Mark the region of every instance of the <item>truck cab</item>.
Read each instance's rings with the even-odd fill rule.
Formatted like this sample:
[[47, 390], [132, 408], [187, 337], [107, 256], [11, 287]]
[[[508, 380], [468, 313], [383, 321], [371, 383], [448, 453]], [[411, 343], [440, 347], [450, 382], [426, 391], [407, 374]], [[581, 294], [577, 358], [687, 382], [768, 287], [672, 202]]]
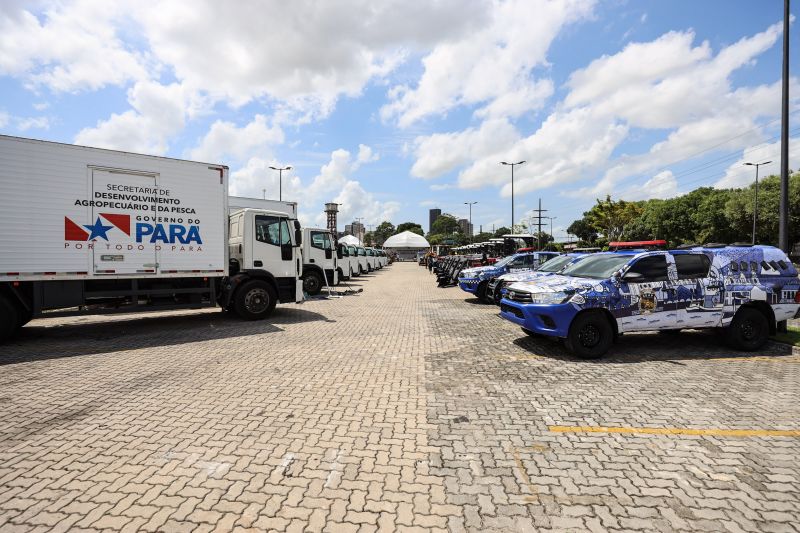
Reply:
[[233, 307], [240, 316], [251, 319], [262, 318], [270, 314], [276, 303], [294, 303], [303, 301], [302, 268], [302, 234], [299, 222], [286, 213], [266, 210], [246, 208], [229, 215], [229, 276], [223, 289], [220, 304], [225, 308]]
[[380, 268], [378, 264], [377, 256], [376, 251], [372, 248], [365, 248], [367, 259], [368, 267], [370, 271], [374, 271]]
[[593, 254], [564, 268], [559, 274], [511, 284], [501, 302], [501, 316], [521, 326], [526, 333], [563, 338], [568, 348], [582, 358], [597, 358], [607, 352], [618, 335], [629, 332], [650, 331], [677, 331], [683, 329], [720, 329], [731, 348], [747, 351], [758, 350], [777, 329], [777, 324], [797, 316], [800, 309], [800, 281], [797, 270], [781, 250], [770, 246], [707, 246], [665, 251], [620, 251]]
[[353, 262], [350, 253], [349, 246], [343, 243], [337, 243], [336, 247], [337, 253], [338, 276], [339, 280], [348, 280], [353, 276], [352, 264]]
[[366, 273], [370, 271], [369, 264], [367, 257], [366, 249], [364, 247], [356, 246], [359, 269], [360, 274]]
[[335, 238], [328, 229], [320, 228], [303, 228], [303, 269], [302, 278], [304, 291], [312, 296], [320, 293], [324, 286], [333, 287], [339, 282], [338, 263], [338, 257], [334, 248]]

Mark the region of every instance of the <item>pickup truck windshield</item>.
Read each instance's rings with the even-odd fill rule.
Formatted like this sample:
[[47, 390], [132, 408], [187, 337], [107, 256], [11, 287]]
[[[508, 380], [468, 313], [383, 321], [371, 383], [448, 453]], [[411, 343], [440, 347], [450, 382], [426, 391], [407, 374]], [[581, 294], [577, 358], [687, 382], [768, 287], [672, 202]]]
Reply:
[[609, 277], [633, 258], [629, 255], [597, 255], [588, 257], [565, 268], [560, 274], [573, 277], [582, 277], [596, 279], [603, 279]]
[[512, 256], [508, 256], [496, 262], [494, 266], [498, 267], [502, 267], [504, 266], [514, 259], [515, 257], [513, 254]]
[[567, 256], [558, 256], [547, 261], [540, 266], [537, 270], [541, 272], [557, 272], [561, 270], [575, 258]]

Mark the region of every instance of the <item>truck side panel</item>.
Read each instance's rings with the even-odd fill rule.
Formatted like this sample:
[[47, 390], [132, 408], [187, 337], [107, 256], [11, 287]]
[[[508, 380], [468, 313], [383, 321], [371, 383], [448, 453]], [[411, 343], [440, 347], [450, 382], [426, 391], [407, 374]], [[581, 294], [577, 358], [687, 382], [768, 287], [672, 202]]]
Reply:
[[0, 136], [0, 255], [0, 281], [20, 281], [107, 278], [212, 276], [221, 277], [227, 273], [227, 168], [223, 166], [3, 136]]

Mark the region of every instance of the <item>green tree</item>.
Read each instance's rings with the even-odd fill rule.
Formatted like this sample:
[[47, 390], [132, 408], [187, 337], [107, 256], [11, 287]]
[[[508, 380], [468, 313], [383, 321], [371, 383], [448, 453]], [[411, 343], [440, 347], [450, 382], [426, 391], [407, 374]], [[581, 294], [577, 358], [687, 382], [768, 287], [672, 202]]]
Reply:
[[410, 231], [419, 235], [424, 236], [424, 231], [421, 225], [414, 222], [405, 222], [398, 225], [396, 229], [395, 233], [400, 233], [406, 231]]
[[497, 229], [494, 234], [494, 238], [499, 238], [503, 236], [503, 235], [510, 234], [512, 233], [511, 229], [508, 228], [504, 226]]
[[364, 245], [370, 247], [375, 245], [376, 241], [375, 236], [373, 232], [368, 232], [364, 234], [364, 237], [363, 241]]
[[613, 201], [609, 195], [602, 201], [598, 199], [596, 205], [591, 208], [585, 215], [586, 220], [596, 230], [601, 233], [609, 240], [618, 240], [623, 237], [626, 226], [631, 224], [642, 213], [642, 208], [638, 203], [624, 201], [626, 200]]
[[568, 233], [576, 236], [580, 240], [589, 243], [594, 242], [598, 236], [597, 231], [584, 217], [573, 222], [567, 229]]
[[391, 236], [395, 234], [395, 227], [390, 221], [384, 221], [378, 225], [373, 232], [376, 244], [381, 245]]
[[433, 235], [439, 234], [446, 235], [450, 235], [457, 232], [460, 233], [462, 230], [455, 217], [449, 214], [443, 214], [437, 218], [431, 228], [430, 234]]

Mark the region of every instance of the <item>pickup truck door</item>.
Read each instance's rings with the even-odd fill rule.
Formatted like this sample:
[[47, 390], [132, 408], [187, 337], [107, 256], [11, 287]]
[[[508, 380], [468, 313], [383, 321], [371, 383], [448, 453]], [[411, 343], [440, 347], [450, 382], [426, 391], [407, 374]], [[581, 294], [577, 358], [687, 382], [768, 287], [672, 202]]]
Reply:
[[627, 311], [619, 321], [620, 331], [637, 331], [671, 329], [676, 327], [676, 314], [674, 306], [675, 293], [669, 282], [667, 260], [665, 253], [641, 257], [624, 272], [621, 280], [623, 293], [627, 293]]
[[[679, 254], [675, 253], [673, 257], [676, 265], [677, 279], [675, 286], [678, 296], [676, 303], [677, 314], [676, 327], [681, 328], [691, 328], [716, 327], [721, 325], [723, 315], [724, 289], [723, 281], [715, 275], [709, 276], [711, 261], [704, 253], [689, 253]], [[743, 267], [747, 269], [747, 263], [742, 262]]]

